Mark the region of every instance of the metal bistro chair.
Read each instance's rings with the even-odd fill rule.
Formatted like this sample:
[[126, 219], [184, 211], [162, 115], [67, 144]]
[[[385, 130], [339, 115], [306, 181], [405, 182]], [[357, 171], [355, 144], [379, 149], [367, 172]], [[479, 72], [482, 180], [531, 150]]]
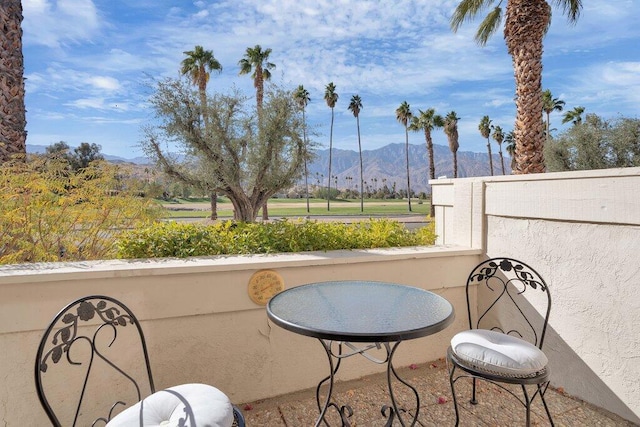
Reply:
[[[469, 325], [470, 329], [454, 335], [447, 351], [447, 360], [457, 426], [459, 422], [459, 412], [455, 389], [456, 382], [461, 378], [472, 378], [472, 390], [471, 403], [476, 404], [476, 381], [482, 379], [495, 384], [518, 399], [526, 407], [526, 426], [531, 425], [531, 402], [539, 395], [552, 427], [554, 422], [544, 397], [549, 384], [548, 359], [541, 350], [548, 324], [551, 302], [548, 286], [535, 270], [523, 262], [509, 258], [492, 258], [477, 265], [467, 279], [466, 289]], [[487, 301], [477, 311], [477, 318], [473, 320], [470, 294], [477, 289], [478, 301]], [[500, 383], [520, 385], [523, 393], [522, 398]], [[540, 315], [524, 298], [525, 290], [541, 311]], [[535, 386], [532, 395], [527, 387]]]
[[[145, 338], [139, 322], [130, 309], [116, 299], [106, 296], [94, 295], [78, 299], [65, 306], [52, 320], [40, 341], [35, 362], [35, 379], [38, 396], [43, 407], [54, 426], [90, 426], [105, 425], [110, 427], [138, 425], [142, 426], [165, 425], [226, 427], [235, 426], [242, 427], [246, 424], [241, 413], [219, 389], [203, 384], [185, 384], [156, 392], [150, 366]], [[98, 418], [90, 413], [97, 407], [100, 412]], [[116, 402], [100, 406], [103, 401]]]

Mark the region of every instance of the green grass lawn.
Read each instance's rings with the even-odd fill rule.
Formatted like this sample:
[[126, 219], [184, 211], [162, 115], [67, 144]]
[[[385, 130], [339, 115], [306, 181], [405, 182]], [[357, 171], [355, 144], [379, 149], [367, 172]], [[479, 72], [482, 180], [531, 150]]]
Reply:
[[[346, 199], [331, 200], [330, 211], [327, 211], [327, 201], [322, 199], [309, 199], [310, 208], [308, 213], [306, 206], [306, 199], [270, 199], [268, 205], [270, 217], [301, 217], [319, 215], [343, 215], [368, 217], [382, 215], [429, 215], [429, 201], [420, 204], [417, 199], [412, 199], [412, 212], [408, 212], [408, 202], [404, 200], [389, 199], [391, 200], [369, 199], [364, 199], [364, 213], [360, 209], [360, 200]], [[164, 206], [170, 209], [182, 209], [180, 210], [167, 210], [167, 218], [207, 218], [210, 214], [208, 199], [191, 199], [187, 200], [181, 199], [173, 203], [161, 202]], [[226, 198], [218, 198], [218, 217], [223, 218], [232, 218], [233, 214], [231, 205]]]

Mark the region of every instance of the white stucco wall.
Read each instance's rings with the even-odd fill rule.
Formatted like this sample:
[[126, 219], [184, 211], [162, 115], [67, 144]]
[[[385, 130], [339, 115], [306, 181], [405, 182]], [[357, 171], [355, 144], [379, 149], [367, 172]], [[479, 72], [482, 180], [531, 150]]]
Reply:
[[[457, 313], [464, 313], [466, 305], [463, 285], [466, 273], [479, 261], [482, 252], [468, 248], [432, 247], [350, 251], [340, 251], [262, 256], [223, 257], [181, 260], [107, 261], [66, 264], [44, 264], [0, 267], [0, 426], [45, 426], [48, 422], [37, 398], [33, 374], [35, 355], [41, 334], [54, 315], [72, 299], [92, 294], [111, 295], [127, 304], [140, 319], [146, 336], [157, 390], [186, 382], [200, 382], [216, 385], [238, 404], [313, 387], [329, 373], [326, 355], [316, 339], [296, 335], [269, 323], [264, 306], [255, 305], [246, 294], [250, 277], [260, 269], [273, 269], [283, 277], [286, 287], [319, 281], [350, 279], [374, 280], [401, 283], [431, 290], [449, 299]], [[397, 367], [444, 358], [450, 338], [465, 327], [465, 315], [458, 315], [453, 325], [435, 335], [402, 343], [394, 358]], [[338, 379], [347, 380], [382, 371], [383, 367], [356, 356], [345, 360]], [[67, 393], [63, 390], [52, 399], [64, 399]]]
[[640, 276], [640, 168], [502, 177], [432, 181], [438, 224], [439, 244], [462, 244], [482, 249], [487, 257], [510, 256], [528, 263], [538, 270], [549, 284], [553, 301], [549, 331], [544, 349], [550, 358], [553, 385], [562, 387], [569, 393], [620, 415], [629, 420], [640, 423], [640, 293], [637, 286]]

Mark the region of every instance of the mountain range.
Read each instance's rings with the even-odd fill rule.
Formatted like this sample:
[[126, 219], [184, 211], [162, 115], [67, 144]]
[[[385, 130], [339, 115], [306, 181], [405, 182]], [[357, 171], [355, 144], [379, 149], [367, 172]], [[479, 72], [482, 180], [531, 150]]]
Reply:
[[[382, 187], [384, 180], [390, 188], [395, 182], [397, 189], [406, 189], [406, 161], [405, 144], [393, 143], [374, 150], [363, 150], [363, 176], [368, 185]], [[359, 155], [357, 151], [333, 148], [331, 175], [338, 177], [338, 187], [343, 188], [351, 187], [355, 188], [360, 176]], [[429, 164], [426, 146], [422, 144], [409, 144], [409, 165], [412, 190], [417, 193], [424, 191], [429, 192]], [[464, 151], [457, 151], [458, 177], [490, 176], [489, 154]], [[326, 185], [329, 162], [329, 149], [316, 150], [316, 158], [308, 166], [310, 185], [320, 184]], [[453, 158], [448, 146], [434, 144], [435, 172], [436, 178], [442, 176], [453, 177]], [[145, 157], [124, 158], [103, 153], [105, 159], [114, 163], [132, 163], [138, 165], [147, 165], [151, 162]], [[502, 175], [499, 154], [492, 154], [494, 175]], [[47, 147], [27, 144], [27, 153], [44, 153]], [[510, 173], [510, 159], [505, 153], [504, 160], [506, 174]], [[346, 177], [353, 177], [348, 182]], [[330, 185], [334, 186], [335, 178]], [[374, 177], [378, 182], [373, 184]]]

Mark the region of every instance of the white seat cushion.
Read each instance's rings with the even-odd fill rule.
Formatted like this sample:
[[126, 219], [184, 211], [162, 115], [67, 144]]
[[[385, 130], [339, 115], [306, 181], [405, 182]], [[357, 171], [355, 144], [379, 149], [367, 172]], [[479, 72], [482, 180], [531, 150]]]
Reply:
[[216, 388], [205, 384], [185, 384], [158, 391], [120, 413], [107, 424], [108, 427], [128, 427], [142, 426], [149, 427], [164, 426], [179, 426], [180, 419], [186, 418], [185, 406], [195, 419], [189, 419], [186, 425], [191, 426], [231, 427], [233, 422], [233, 410], [231, 402], [225, 394]]
[[509, 376], [522, 377], [530, 376], [544, 369], [548, 363], [546, 355], [536, 346], [519, 338], [494, 331], [478, 329], [459, 332], [451, 339], [451, 347], [457, 358], [471, 365], [487, 371]]

